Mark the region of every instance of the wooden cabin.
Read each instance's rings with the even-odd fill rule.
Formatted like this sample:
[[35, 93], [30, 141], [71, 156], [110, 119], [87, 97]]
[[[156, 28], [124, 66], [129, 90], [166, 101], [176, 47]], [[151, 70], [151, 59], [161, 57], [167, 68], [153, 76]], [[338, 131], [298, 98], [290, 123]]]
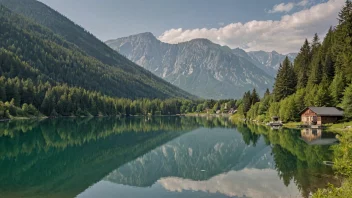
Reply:
[[300, 112], [301, 118], [301, 122], [306, 125], [321, 125], [330, 123], [334, 123], [343, 118], [343, 111], [335, 107], [308, 107], [306, 108]]

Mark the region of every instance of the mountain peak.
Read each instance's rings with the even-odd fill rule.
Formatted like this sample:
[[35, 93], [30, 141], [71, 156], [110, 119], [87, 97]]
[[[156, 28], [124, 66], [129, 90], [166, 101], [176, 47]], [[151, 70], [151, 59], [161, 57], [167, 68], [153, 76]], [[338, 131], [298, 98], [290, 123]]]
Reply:
[[136, 37], [150, 39], [158, 39], [150, 32], [143, 32], [145, 33], [141, 33], [129, 36], [130, 37]]
[[277, 51], [273, 50], [272, 53], [273, 54], [279, 54]]

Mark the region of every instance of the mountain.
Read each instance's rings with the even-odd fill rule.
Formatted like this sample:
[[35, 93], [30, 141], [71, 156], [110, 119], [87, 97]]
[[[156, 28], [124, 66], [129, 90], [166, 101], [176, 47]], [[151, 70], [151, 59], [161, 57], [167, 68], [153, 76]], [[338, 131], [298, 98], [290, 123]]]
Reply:
[[271, 88], [273, 84], [273, 78], [267, 74], [246, 58], [234, 54], [230, 48], [213, 43], [206, 39], [195, 39], [187, 42], [176, 44], [169, 44], [161, 42], [151, 33], [142, 33], [127, 37], [106, 41], [107, 46], [108, 45], [134, 62], [140, 65], [169, 82], [191, 93], [204, 98], [222, 99], [227, 98], [237, 98], [242, 96], [245, 91], [255, 88], [262, 94], [267, 88]]
[[284, 55], [279, 53], [275, 51], [270, 52], [260, 51], [253, 51], [248, 53], [249, 56], [257, 66], [265, 71], [270, 75], [275, 77], [279, 67], [286, 57], [287, 56], [292, 63], [297, 55], [297, 53], [292, 53]]
[[196, 181], [201, 181], [208, 180], [217, 175], [231, 171], [239, 171], [245, 169], [274, 169], [275, 162], [271, 154], [271, 150], [270, 146], [266, 145], [262, 138], [258, 142], [257, 146], [250, 146], [245, 143], [240, 134], [234, 129], [228, 129], [216, 128], [211, 130], [206, 128], [200, 128], [179, 137], [128, 163], [115, 170], [105, 177], [105, 180], [119, 184], [141, 187], [149, 187], [156, 183], [159, 179], [173, 177]]
[[12, 78], [19, 77], [25, 79], [30, 79], [35, 82], [42, 81], [47, 81], [53, 84], [67, 84], [68, 86], [79, 87], [92, 91], [96, 91], [111, 96], [129, 98], [169, 98], [173, 97], [188, 98], [194, 98], [192, 95], [168, 83], [127, 59], [110, 48], [91, 34], [62, 15], [44, 4], [35, 0], [0, 0], [0, 4], [6, 7], [1, 7], [0, 20], [0, 44], [7, 59], [15, 60], [19, 63], [26, 64], [26, 68], [33, 74], [24, 74], [20, 70], [16, 71], [3, 65], [1, 69], [10, 71], [0, 71], [1, 75], [7, 78]]

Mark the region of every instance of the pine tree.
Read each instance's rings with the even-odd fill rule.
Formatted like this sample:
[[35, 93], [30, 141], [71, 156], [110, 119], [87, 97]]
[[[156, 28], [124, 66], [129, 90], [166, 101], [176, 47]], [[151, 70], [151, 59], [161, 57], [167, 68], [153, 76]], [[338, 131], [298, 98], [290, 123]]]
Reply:
[[251, 104], [253, 105], [258, 102], [260, 101], [259, 95], [257, 93], [255, 88], [254, 88], [251, 95]]
[[4, 77], [0, 77], [0, 103], [1, 101], [4, 102], [7, 100], [6, 94], [5, 79]]
[[322, 78], [323, 67], [321, 61], [321, 55], [319, 38], [317, 34], [316, 33], [312, 42], [312, 46], [311, 55], [312, 59], [310, 67], [308, 83], [313, 84], [318, 84], [321, 82]]
[[309, 68], [311, 60], [311, 50], [310, 45], [307, 39], [306, 39], [303, 45], [300, 50], [300, 51], [295, 60], [294, 65], [294, 70], [297, 76], [297, 88], [303, 88], [307, 85], [308, 79]]
[[342, 95], [343, 97], [343, 92], [345, 87], [345, 83], [344, 76], [342, 72], [337, 72], [335, 76], [329, 88], [329, 89], [331, 96], [332, 100], [332, 104], [333, 106], [337, 106], [341, 101]]
[[270, 94], [270, 92], [268, 88], [267, 88], [265, 92], [264, 97], [271, 95]]
[[323, 66], [321, 62], [321, 59], [319, 54], [315, 55], [312, 61], [311, 69], [310, 74], [308, 81], [308, 84], [316, 84], [316, 85], [320, 83], [322, 79], [323, 75]]
[[250, 108], [252, 104], [251, 98], [251, 94], [249, 90], [248, 92], [247, 92], [244, 94], [242, 102], [243, 102], [243, 109], [244, 113], [247, 113]]
[[349, 119], [352, 119], [352, 84], [351, 84], [345, 89], [344, 94], [344, 96], [342, 102], [342, 106], [344, 110], [344, 116]]
[[311, 48], [310, 54], [311, 52], [311, 57], [312, 57], [316, 54], [318, 53], [320, 46], [321, 46], [319, 37], [317, 33], [316, 32], [312, 41]]
[[291, 63], [288, 58], [289, 57], [286, 57], [282, 65], [280, 65], [274, 86], [273, 95], [274, 93], [275, 99], [276, 101], [280, 101], [282, 99], [287, 97], [295, 92], [297, 83], [296, 78], [296, 76]]
[[334, 63], [331, 50], [333, 45], [333, 30], [331, 26], [321, 46], [321, 51], [320, 49], [321, 57], [321, 62], [323, 65], [323, 78], [325, 77], [327, 81], [331, 82], [333, 79], [335, 70], [334, 65], [336, 63]]
[[328, 87], [327, 87], [322, 84], [323, 85], [319, 85], [318, 90], [315, 96], [314, 103], [315, 106], [321, 107], [326, 106], [330, 106], [331, 98], [329, 92], [327, 91], [328, 89]]
[[342, 10], [340, 11], [338, 19], [339, 20], [339, 24], [336, 28], [334, 36], [334, 40], [333, 53], [336, 57], [335, 56], [336, 64], [337, 69], [339, 69], [344, 72], [345, 77], [348, 83], [352, 81], [352, 66], [351, 68], [352, 62], [352, 5], [351, 1], [348, 0]]

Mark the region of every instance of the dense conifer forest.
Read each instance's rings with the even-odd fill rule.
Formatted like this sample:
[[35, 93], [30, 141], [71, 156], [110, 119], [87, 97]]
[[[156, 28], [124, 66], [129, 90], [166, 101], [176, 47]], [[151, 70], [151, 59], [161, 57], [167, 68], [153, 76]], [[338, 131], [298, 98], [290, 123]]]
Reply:
[[[0, 4], [0, 119], [15, 117], [54, 116], [91, 116], [106, 115], [155, 114], [158, 110], [160, 114], [173, 114], [180, 113], [183, 99], [188, 102], [195, 97], [158, 78], [149, 72], [134, 64], [112, 50], [110, 55], [105, 54], [110, 60], [100, 54], [93, 56], [94, 50], [90, 46], [86, 46], [81, 43], [72, 43], [67, 40], [78, 40], [79, 33], [90, 35], [91, 38], [96, 38], [77, 27], [66, 41], [64, 37], [48, 28], [40, 25], [31, 20], [19, 15]], [[25, 4], [33, 1], [20, 1]], [[100, 42], [102, 46], [106, 45]]]
[[259, 100], [256, 91], [245, 93], [238, 110], [239, 114], [251, 120], [264, 121], [268, 121], [274, 116], [279, 116], [282, 121], [299, 121], [299, 112], [307, 106], [335, 106], [344, 109], [346, 119], [352, 119], [352, 3], [347, 0], [344, 8], [340, 11], [338, 18], [339, 24], [335, 27], [330, 28], [322, 42], [316, 33], [311, 42], [305, 40], [293, 64], [287, 57], [280, 66], [273, 89], [271, 94], [268, 89], [263, 98]]

